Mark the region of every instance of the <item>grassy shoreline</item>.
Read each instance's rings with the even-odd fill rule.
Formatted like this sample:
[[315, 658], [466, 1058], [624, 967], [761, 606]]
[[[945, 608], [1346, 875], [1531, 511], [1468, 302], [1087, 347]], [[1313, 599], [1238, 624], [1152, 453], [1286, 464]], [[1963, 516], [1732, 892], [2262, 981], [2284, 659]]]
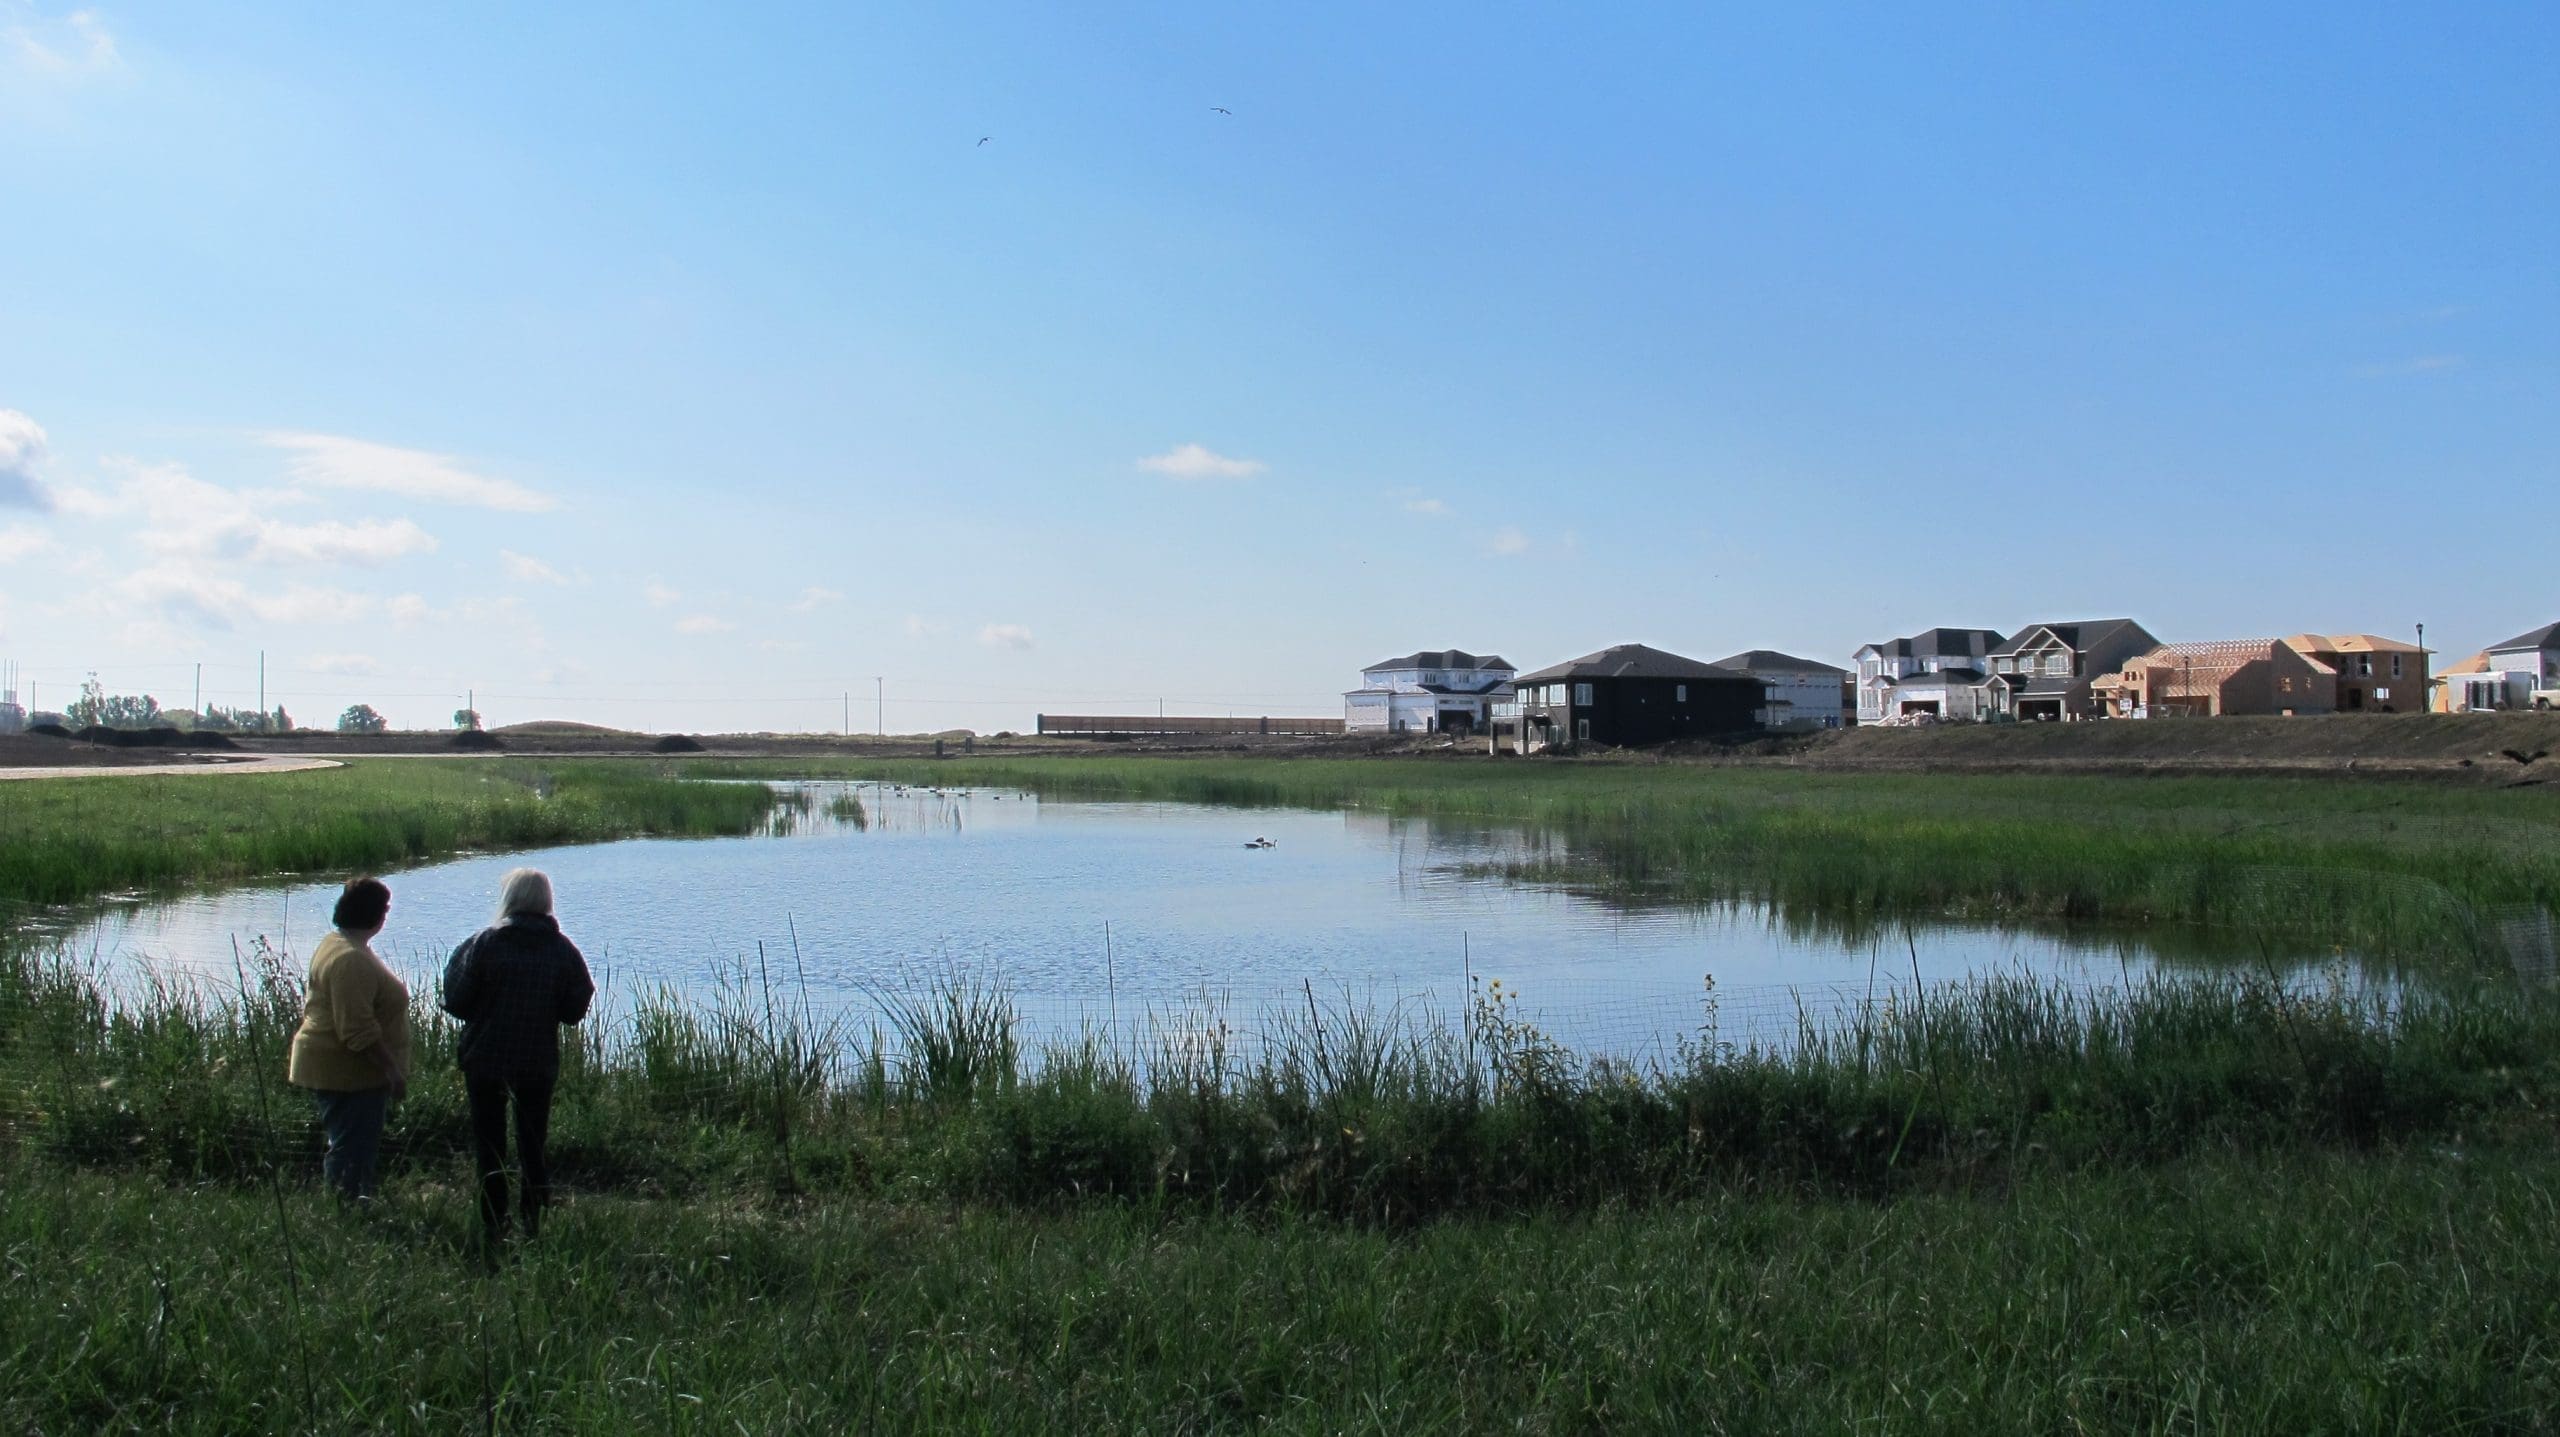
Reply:
[[2546, 791], [2351, 784], [2323, 778], [2133, 778], [2092, 776], [1850, 774], [1668, 764], [1153, 757], [1134, 759], [890, 761], [693, 761], [684, 772], [770, 778], [860, 777], [921, 784], [1000, 785], [1053, 795], [1327, 809], [1358, 808], [1462, 822], [1526, 825], [1555, 833], [1587, 860], [1570, 868], [1530, 868], [1519, 876], [1678, 903], [1770, 900], [1784, 913], [1869, 925], [1946, 917], [2185, 925], [2276, 937], [2301, 947], [2347, 946], [2376, 957], [2473, 960], [2496, 955], [2494, 924], [2512, 912], [2560, 910], [2560, 804]]
[[684, 782], [670, 765], [635, 761], [494, 759], [462, 762], [354, 761], [343, 768], [209, 781], [194, 777], [26, 780], [0, 787], [9, 832], [0, 844], [0, 917], [27, 907], [61, 905], [121, 892], [156, 892], [271, 876], [378, 870], [466, 851], [548, 846], [645, 835], [718, 836], [752, 833], [771, 811], [774, 797], [760, 786]]

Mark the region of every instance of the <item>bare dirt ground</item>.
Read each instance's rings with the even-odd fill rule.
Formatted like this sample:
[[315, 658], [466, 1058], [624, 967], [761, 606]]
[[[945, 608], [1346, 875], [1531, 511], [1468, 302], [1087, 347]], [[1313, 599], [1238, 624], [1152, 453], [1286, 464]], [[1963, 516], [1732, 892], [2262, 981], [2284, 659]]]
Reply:
[[[2363, 715], [1879, 728], [1587, 755], [1577, 761], [1734, 765], [1831, 771], [2329, 775], [2510, 785], [2560, 781], [2560, 713], [2505, 713], [2474, 715]], [[1360, 737], [1134, 736], [1125, 740], [1041, 736], [708, 734], [685, 736], [696, 748], [662, 751], [662, 736], [567, 724], [531, 724], [493, 730], [494, 748], [459, 747], [449, 731], [358, 736], [324, 732], [232, 737], [233, 752], [195, 754], [163, 748], [115, 749], [68, 740], [25, 736], [0, 737], [0, 770], [192, 771], [251, 758], [466, 757], [494, 754], [567, 757], [916, 758], [943, 756], [1211, 755], [1338, 758], [1385, 756], [1485, 759], [1484, 741], [1431, 736], [1384, 739]]]

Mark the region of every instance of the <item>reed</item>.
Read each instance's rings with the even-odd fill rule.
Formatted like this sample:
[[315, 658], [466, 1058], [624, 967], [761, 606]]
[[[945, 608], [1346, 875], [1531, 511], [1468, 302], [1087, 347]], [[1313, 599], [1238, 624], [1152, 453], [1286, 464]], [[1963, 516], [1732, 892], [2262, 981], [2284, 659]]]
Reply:
[[1517, 864], [1517, 877], [1603, 891], [1620, 900], [1691, 903], [1768, 900], [1789, 923], [1867, 933], [1942, 917], [2140, 925], [2173, 939], [2178, 928], [2277, 939], [2300, 951], [2345, 946], [2371, 956], [2431, 960], [2491, 956], [2497, 921], [2515, 912], [2560, 910], [2560, 804], [2548, 789], [2342, 781], [2338, 778], [1843, 774], [1760, 767], [1624, 762], [1075, 757], [926, 763], [793, 761], [688, 765], [693, 773], [873, 777], [913, 783], [993, 785], [1068, 796], [1157, 798], [1233, 805], [1363, 809], [1456, 823], [1528, 828], [1552, 837], [1563, 856]]

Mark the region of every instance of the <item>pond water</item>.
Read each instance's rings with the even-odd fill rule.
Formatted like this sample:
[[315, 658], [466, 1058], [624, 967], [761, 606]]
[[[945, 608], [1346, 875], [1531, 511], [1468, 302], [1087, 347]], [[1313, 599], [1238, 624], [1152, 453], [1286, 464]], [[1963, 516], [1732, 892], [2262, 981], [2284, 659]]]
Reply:
[[[884, 992], [914, 992], [955, 972], [1006, 986], [1036, 1037], [1211, 1008], [1246, 1026], [1256, 1013], [1348, 1002], [1446, 1017], [1463, 1010], [1471, 979], [1521, 994], [1518, 1011], [1579, 1051], [1653, 1055], [1700, 1029], [1711, 974], [1722, 1040], [1776, 1040], [1792, 1033], [1800, 1007], [1821, 1016], [1911, 983], [2019, 971], [2084, 985], [2119, 983], [2160, 961], [2137, 943], [1980, 925], [1939, 925], [1871, 940], [1805, 931], [1757, 904], [1715, 908], [1638, 906], [1506, 879], [1505, 864], [1568, 855], [1547, 835], [1382, 815], [1040, 798], [1017, 792], [817, 783], [792, 786], [799, 804], [766, 836], [712, 840], [640, 840], [456, 859], [388, 874], [396, 906], [376, 949], [428, 996], [450, 948], [488, 920], [501, 874], [528, 863], [553, 875], [563, 928], [587, 952], [608, 1012], [661, 985], [702, 998], [723, 982], [756, 981], [758, 954], [782, 1001], [870, 1026]], [[188, 972], [229, 984], [234, 950], [264, 939], [297, 956], [326, 931], [335, 885], [291, 882], [108, 908], [69, 935], [72, 947], [124, 971]]]

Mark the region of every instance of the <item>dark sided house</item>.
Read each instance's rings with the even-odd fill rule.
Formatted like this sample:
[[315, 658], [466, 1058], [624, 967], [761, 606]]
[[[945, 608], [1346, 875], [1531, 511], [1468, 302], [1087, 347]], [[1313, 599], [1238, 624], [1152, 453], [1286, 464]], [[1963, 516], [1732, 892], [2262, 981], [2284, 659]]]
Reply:
[[1514, 715], [1523, 750], [1584, 744], [1640, 746], [1682, 739], [1717, 738], [1758, 732], [1769, 686], [1759, 678], [1642, 645], [1616, 646], [1515, 678]]

